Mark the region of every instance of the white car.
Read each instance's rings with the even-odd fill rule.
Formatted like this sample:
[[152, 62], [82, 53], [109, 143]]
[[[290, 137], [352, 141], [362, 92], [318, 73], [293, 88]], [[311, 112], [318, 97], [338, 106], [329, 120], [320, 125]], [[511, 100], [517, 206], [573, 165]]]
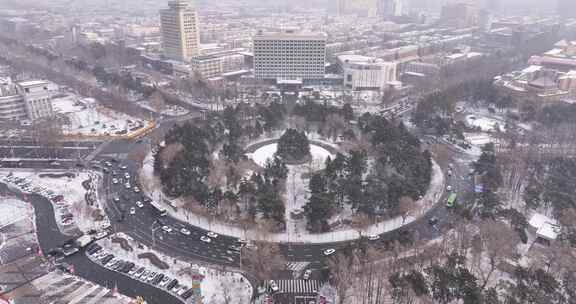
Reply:
[[368, 238], [368, 240], [373, 241], [380, 239], [380, 235], [369, 235]]
[[126, 179], [130, 179], [130, 175], [127, 171], [124, 175], [124, 176]]
[[453, 189], [451, 185], [448, 185], [446, 189], [448, 190], [446, 191], [452, 191]]
[[120, 181], [116, 178], [113, 178], [112, 180], [112, 184], [118, 184], [119, 182]]
[[335, 253], [335, 249], [329, 248], [330, 249], [325, 249], [323, 252], [323, 253], [325, 256], [329, 256]]
[[144, 206], [144, 204], [140, 201], [138, 201], [135, 203], [138, 208], [143, 208]]
[[216, 234], [218, 233], [212, 232], [211, 231], [206, 234], [206, 235], [211, 238], [216, 238], [220, 235]]
[[136, 213], [136, 209], [133, 207], [131, 207], [129, 211], [130, 214], [133, 215]]
[[279, 291], [279, 288], [275, 281], [271, 280], [269, 282], [270, 290], [271, 288], [272, 292], [276, 292]]
[[139, 193], [140, 191], [140, 190], [136, 185], [133, 189], [133, 190], [135, 193]]
[[130, 183], [126, 183], [125, 186], [126, 189], [130, 189], [131, 187]]
[[309, 269], [305, 270], [305, 271], [303, 275], [303, 279], [306, 280], [310, 279], [310, 277], [312, 273], [313, 272]]
[[184, 228], [182, 228], [181, 230], [180, 228], [180, 233], [184, 234], [185, 235], [190, 235], [191, 233], [188, 229]]
[[163, 230], [168, 233], [171, 233], [173, 231], [172, 227], [168, 226], [162, 226], [162, 230]]
[[210, 238], [206, 236], [201, 236], [200, 239], [202, 242], [209, 243], [211, 242], [211, 238]]
[[121, 165], [118, 167], [122, 170], [126, 170], [127, 168], [127, 166], [125, 165]]

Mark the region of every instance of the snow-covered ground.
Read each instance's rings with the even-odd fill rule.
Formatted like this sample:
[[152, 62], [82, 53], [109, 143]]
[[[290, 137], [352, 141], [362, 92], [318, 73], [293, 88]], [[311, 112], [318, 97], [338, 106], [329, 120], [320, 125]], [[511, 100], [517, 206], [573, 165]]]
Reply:
[[[144, 267], [148, 270], [163, 274], [168, 277], [178, 279], [180, 285], [186, 286], [188, 289], [193, 287], [195, 281], [193, 277], [201, 276], [200, 288], [202, 303], [219, 304], [240, 304], [249, 303], [253, 292], [251, 284], [241, 274], [234, 272], [220, 270], [182, 261], [166, 255], [141, 244], [140, 245], [135, 240], [123, 233], [119, 233], [97, 242], [102, 246], [103, 250], [114, 253], [116, 258], [125, 261], [133, 262], [137, 268]], [[138, 255], [144, 253], [153, 253], [161, 260], [169, 264], [170, 269], [164, 270], [160, 269], [155, 266], [146, 259], [138, 259]], [[121, 248], [120, 243], [112, 243], [111, 238], [115, 236], [120, 237], [127, 240], [133, 251], [129, 252]], [[231, 299], [228, 303], [224, 298], [225, 294]], [[188, 303], [199, 303], [190, 298]]]
[[505, 122], [491, 117], [475, 115], [471, 114], [466, 116], [466, 120], [465, 121], [468, 126], [473, 127], [480, 128], [481, 131], [488, 132], [496, 132], [500, 131], [505, 132]]
[[[169, 116], [181, 116], [189, 114], [188, 110], [182, 107], [175, 105], [166, 104], [161, 114]], [[142, 100], [138, 102], [139, 105], [144, 108], [151, 111], [156, 112], [156, 111], [150, 104], [149, 100]]]
[[[296, 219], [291, 216], [293, 212], [302, 211], [304, 206], [307, 202], [309, 195], [309, 188], [308, 190], [309, 180], [307, 176], [311, 173], [323, 169], [327, 158], [333, 156], [329, 151], [315, 144], [310, 144], [310, 153], [312, 157], [310, 162], [298, 165], [286, 165], [289, 170], [286, 187], [286, 191], [284, 195], [286, 228], [288, 235], [296, 235], [306, 227], [305, 219]], [[247, 155], [251, 159], [260, 166], [264, 167], [267, 160], [272, 158], [277, 150], [277, 142], [261, 147], [252, 153]]]
[[[64, 172], [46, 172], [38, 173], [31, 171], [10, 172], [6, 171], [0, 171], [0, 179], [25, 193], [37, 193], [49, 198], [53, 205], [57, 224], [63, 233], [72, 231], [76, 228], [85, 232], [93, 229], [98, 230], [110, 225], [107, 217], [102, 221], [94, 221], [93, 214], [99, 206], [88, 206], [85, 200], [86, 191], [82, 185], [82, 182], [91, 178], [93, 186], [97, 184], [100, 176], [91, 172], [75, 172], [75, 177], [40, 177], [40, 175], [48, 173], [53, 174], [66, 173]], [[72, 220], [64, 220], [63, 217], [72, 215]], [[62, 196], [61, 199], [55, 200], [58, 196]]]
[[85, 98], [74, 95], [67, 95], [67, 96], [52, 99], [52, 104], [55, 112], [63, 115], [69, 120], [69, 124], [63, 126], [63, 132], [68, 135], [99, 136], [114, 136], [125, 135], [135, 131], [139, 127], [143, 128], [148, 125], [147, 121], [137, 119], [122, 113], [116, 112], [108, 108], [99, 105], [98, 102], [91, 98]]

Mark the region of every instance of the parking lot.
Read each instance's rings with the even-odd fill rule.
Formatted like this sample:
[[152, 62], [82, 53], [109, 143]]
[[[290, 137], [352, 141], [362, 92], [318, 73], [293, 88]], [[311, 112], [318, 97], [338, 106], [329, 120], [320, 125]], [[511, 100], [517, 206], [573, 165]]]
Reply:
[[146, 284], [148, 284], [164, 290], [180, 298], [185, 301], [195, 301], [200, 294], [194, 290], [191, 286], [187, 286], [183, 284], [176, 279], [172, 278], [168, 275], [159, 271], [150, 270], [133, 262], [118, 258], [111, 252], [106, 250], [96, 243], [93, 243], [87, 247], [86, 252], [87, 256], [94, 262], [99, 264], [108, 269], [119, 273]]

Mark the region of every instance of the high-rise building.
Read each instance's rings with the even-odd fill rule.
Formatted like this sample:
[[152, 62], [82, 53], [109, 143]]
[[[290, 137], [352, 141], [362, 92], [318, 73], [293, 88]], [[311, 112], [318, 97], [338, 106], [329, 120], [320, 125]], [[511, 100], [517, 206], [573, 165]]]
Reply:
[[338, 15], [340, 16], [348, 14], [354, 14], [363, 16], [372, 17], [376, 16], [378, 9], [378, 0], [337, 0], [336, 3], [337, 7], [336, 10]]
[[458, 27], [470, 27], [478, 25], [479, 9], [475, 1], [471, 0], [461, 0], [459, 1], [453, 1], [443, 6], [441, 12], [441, 16], [440, 21], [444, 24], [449, 26]]
[[168, 2], [168, 9], [164, 9], [160, 11], [161, 23], [161, 29], [164, 54], [166, 58], [188, 62], [191, 58], [199, 53], [199, 28], [198, 15], [189, 0], [174, 0]]
[[255, 77], [259, 79], [290, 80], [296, 80], [323, 79], [325, 74], [326, 44], [327, 37], [324, 33], [311, 34], [289, 31], [278, 33], [259, 33], [253, 38], [254, 58], [254, 65]]
[[403, 14], [403, 4], [402, 0], [378, 0], [377, 5], [378, 14], [383, 17], [395, 17], [402, 16]]

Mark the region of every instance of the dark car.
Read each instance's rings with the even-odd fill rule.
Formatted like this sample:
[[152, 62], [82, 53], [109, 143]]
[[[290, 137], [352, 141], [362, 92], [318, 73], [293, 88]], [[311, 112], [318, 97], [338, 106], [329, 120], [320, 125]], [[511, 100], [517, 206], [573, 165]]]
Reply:
[[166, 287], [166, 290], [170, 290], [174, 288], [174, 287], [178, 285], [178, 283], [179, 283], [177, 279], [172, 280]]
[[186, 300], [192, 296], [193, 294], [193, 289], [188, 289], [188, 290], [184, 292], [181, 296], [184, 300]]
[[154, 285], [156, 285], [163, 279], [164, 275], [162, 274], [158, 274], [152, 281], [151, 283]]
[[135, 266], [135, 264], [131, 262], [129, 262], [124, 265], [124, 266], [120, 271], [124, 273], [127, 273], [131, 271]]
[[103, 265], [104, 265], [111, 261], [114, 257], [114, 255], [110, 254], [107, 255], [103, 258], [100, 260]]

